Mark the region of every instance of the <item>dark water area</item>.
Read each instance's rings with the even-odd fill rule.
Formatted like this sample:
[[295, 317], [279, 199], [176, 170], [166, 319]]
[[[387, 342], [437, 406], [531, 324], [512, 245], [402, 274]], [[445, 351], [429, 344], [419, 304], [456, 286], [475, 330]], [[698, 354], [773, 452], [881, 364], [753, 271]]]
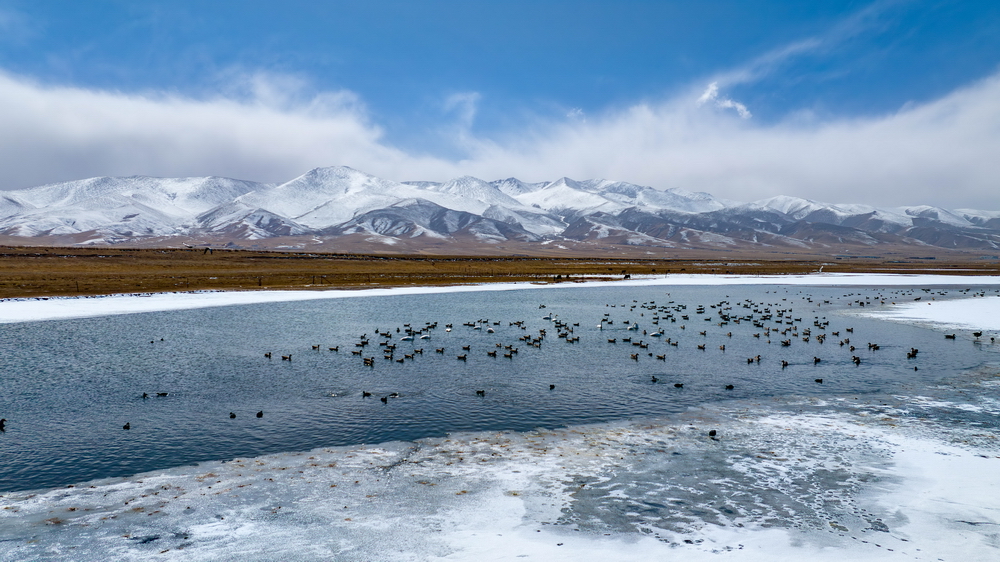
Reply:
[[[915, 393], [991, 361], [991, 343], [974, 343], [968, 333], [947, 341], [935, 330], [855, 316], [854, 311], [879, 309], [881, 301], [960, 297], [968, 294], [954, 289], [763, 286], [652, 287], [575, 287], [562, 289], [398, 296], [273, 303], [3, 325], [0, 330], [0, 417], [7, 418], [7, 431], [0, 434], [0, 491], [36, 489], [213, 460], [342, 445], [416, 439], [459, 431], [525, 430], [675, 414], [694, 406], [729, 400], [764, 400], [770, 397]], [[405, 342], [406, 325], [420, 330], [432, 322], [437, 324]], [[382, 341], [397, 345], [392, 359], [384, 359]], [[519, 338], [538, 338], [540, 329], [547, 331], [538, 348]], [[916, 358], [905, 357], [912, 347], [920, 350]], [[356, 347], [366, 333], [369, 345]]]

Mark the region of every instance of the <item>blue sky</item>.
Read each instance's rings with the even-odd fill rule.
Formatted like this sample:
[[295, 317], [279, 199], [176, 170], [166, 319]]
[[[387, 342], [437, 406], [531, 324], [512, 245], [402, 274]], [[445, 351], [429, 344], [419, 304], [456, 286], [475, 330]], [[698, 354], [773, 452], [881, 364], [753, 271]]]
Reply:
[[[316, 166], [343, 164], [394, 179], [445, 179], [466, 173], [490, 179], [510, 175], [533, 181], [561, 177], [610, 177], [663, 188], [678, 187], [744, 200], [784, 193], [840, 202], [899, 203], [1000, 208], [997, 168], [984, 160], [997, 145], [996, 83], [1000, 51], [1000, 3], [923, 1], [842, 2], [504, 1], [348, 2], [0, 1], [0, 155], [0, 190], [95, 175], [224, 175], [279, 182]], [[950, 141], [938, 151], [934, 139]]]

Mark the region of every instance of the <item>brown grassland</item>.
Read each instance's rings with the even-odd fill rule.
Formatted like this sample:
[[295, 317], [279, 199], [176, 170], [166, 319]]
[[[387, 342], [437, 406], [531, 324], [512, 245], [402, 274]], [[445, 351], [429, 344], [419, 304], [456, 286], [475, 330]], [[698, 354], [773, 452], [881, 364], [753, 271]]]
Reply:
[[990, 257], [961, 254], [926, 257], [877, 256], [859, 257], [808, 255], [790, 255], [786, 259], [735, 252], [726, 258], [699, 251], [671, 252], [671, 256], [651, 256], [640, 253], [627, 257], [489, 256], [359, 254], [188, 248], [56, 247], [0, 246], [0, 298], [207, 290], [371, 288], [388, 286], [460, 284], [492, 282], [578, 282], [587, 279], [622, 279], [625, 274], [705, 273], [754, 275], [807, 273], [822, 270], [826, 272], [888, 272], [909, 273], [1000, 274], [1000, 262]]

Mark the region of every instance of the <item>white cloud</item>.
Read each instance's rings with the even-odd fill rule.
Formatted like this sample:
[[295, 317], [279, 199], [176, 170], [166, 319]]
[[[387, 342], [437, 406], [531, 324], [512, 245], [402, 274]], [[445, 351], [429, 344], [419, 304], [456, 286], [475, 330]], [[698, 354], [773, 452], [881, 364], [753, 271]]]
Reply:
[[913, 204], [1000, 209], [1000, 75], [992, 76], [927, 103], [909, 104], [895, 113], [866, 118], [804, 119], [791, 115], [786, 122], [767, 124], [739, 118], [737, 102], [727, 107], [737, 111], [706, 111], [705, 104], [721, 102], [717, 86], [689, 91], [661, 103], [642, 103], [617, 111], [542, 123], [492, 139], [474, 137], [469, 131], [481, 99], [473, 94], [455, 95], [446, 104], [459, 118], [456, 143], [466, 150], [462, 158], [445, 158], [405, 151], [388, 144], [354, 93], [335, 92], [305, 95], [298, 85], [260, 75], [247, 95], [202, 99], [156, 94], [141, 95], [41, 85], [0, 73], [0, 189], [10, 189], [89, 176], [143, 174], [167, 176], [220, 175], [265, 181], [285, 181], [315, 166], [345, 164], [386, 178], [443, 180], [467, 174], [489, 179], [513, 176], [529, 181], [569, 177], [619, 179], [661, 188], [681, 187], [745, 201], [784, 193], [838, 203]]
[[719, 93], [718, 82], [711, 82], [701, 96], [697, 99], [696, 104], [700, 106], [712, 101], [716, 107], [723, 108], [728, 108], [735, 109], [738, 115], [744, 119], [749, 119], [752, 115], [745, 105], [739, 102], [726, 98], [719, 98]]

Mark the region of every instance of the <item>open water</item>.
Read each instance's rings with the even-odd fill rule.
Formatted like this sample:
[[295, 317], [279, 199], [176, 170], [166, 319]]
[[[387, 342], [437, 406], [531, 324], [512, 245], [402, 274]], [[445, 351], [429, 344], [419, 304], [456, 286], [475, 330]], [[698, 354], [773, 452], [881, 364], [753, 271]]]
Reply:
[[[667, 416], [698, 406], [773, 398], [915, 394], [995, 360], [993, 344], [964, 333], [949, 341], [933, 330], [854, 316], [854, 311], [878, 309], [885, 302], [968, 296], [970, 291], [944, 288], [753, 286], [574, 288], [564, 289], [400, 296], [276, 303], [0, 325], [0, 416], [9, 420], [0, 438], [0, 492], [44, 488], [207, 461], [334, 446], [413, 440], [459, 432], [531, 429]], [[401, 341], [408, 326], [418, 330], [435, 323], [426, 340]], [[996, 419], [973, 412], [959, 412], [971, 422], [995, 427]], [[383, 341], [397, 345], [393, 359], [383, 359]], [[537, 348], [519, 338], [538, 338], [541, 329], [547, 332]], [[500, 344], [519, 350], [507, 359]], [[920, 349], [916, 358], [906, 359], [910, 348]], [[374, 357], [373, 366], [364, 366], [362, 357]], [[356, 347], [366, 333], [368, 346]]]

